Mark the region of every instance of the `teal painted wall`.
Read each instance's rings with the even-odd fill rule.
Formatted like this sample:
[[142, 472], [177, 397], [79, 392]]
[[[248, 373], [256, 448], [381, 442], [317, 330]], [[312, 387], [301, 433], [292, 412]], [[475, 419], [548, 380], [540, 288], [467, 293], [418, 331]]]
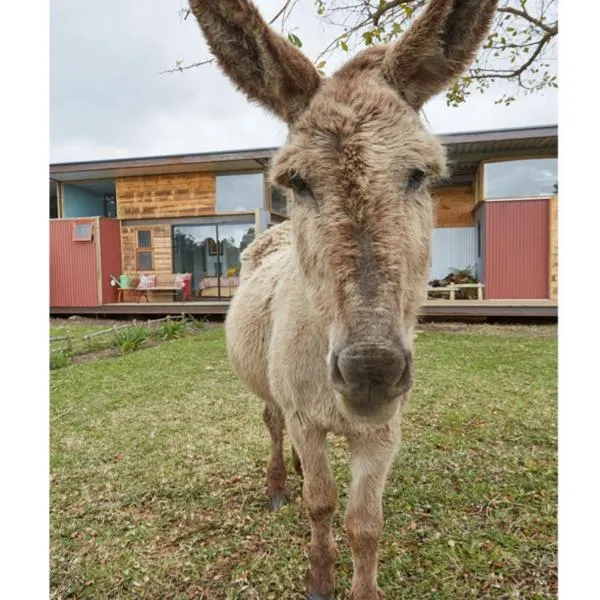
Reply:
[[104, 203], [102, 194], [98, 193], [71, 185], [63, 185], [63, 196], [64, 218], [70, 218], [104, 216]]

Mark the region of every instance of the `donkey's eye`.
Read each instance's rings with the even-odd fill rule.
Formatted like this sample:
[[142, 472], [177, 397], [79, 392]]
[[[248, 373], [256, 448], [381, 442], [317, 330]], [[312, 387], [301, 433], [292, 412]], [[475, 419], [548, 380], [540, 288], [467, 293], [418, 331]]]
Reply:
[[290, 179], [289, 183], [295, 192], [302, 196], [303, 195], [314, 196], [311, 189], [303, 178], [295, 173]]
[[407, 180], [406, 187], [406, 191], [409, 192], [418, 190], [421, 186], [425, 178], [426, 173], [420, 169], [414, 169], [410, 174]]

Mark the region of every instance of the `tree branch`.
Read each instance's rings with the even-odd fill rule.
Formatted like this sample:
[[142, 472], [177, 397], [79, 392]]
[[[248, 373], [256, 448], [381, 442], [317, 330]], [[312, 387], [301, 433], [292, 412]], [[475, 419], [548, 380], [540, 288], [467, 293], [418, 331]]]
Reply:
[[169, 73], [180, 72], [208, 64], [214, 63], [215, 59], [213, 58], [183, 66], [180, 64], [184, 61], [177, 61], [176, 66], [172, 69], [165, 70], [158, 73], [159, 74], [165, 74]]
[[274, 17], [269, 21], [269, 25], [271, 25], [277, 21], [280, 17], [286, 10], [290, 4], [291, 4], [292, 0], [287, 0], [282, 7]]
[[534, 17], [528, 13], [524, 10], [521, 10], [510, 7], [502, 7], [498, 8], [498, 12], [506, 13], [518, 16], [528, 21], [552, 36], [556, 35], [558, 32], [558, 25], [556, 22], [554, 25], [550, 26], [547, 25], [540, 20]]
[[493, 78], [512, 78], [516, 77], [520, 79], [520, 75], [532, 65], [543, 49], [545, 45], [549, 43], [554, 36], [554, 34], [547, 33], [540, 40], [538, 46], [525, 63], [522, 64], [519, 68], [512, 70], [496, 70], [492, 71], [483, 69], [480, 69], [474, 77], [478, 79]]
[[[213, 58], [183, 66], [183, 61], [177, 61], [175, 67], [171, 69], [161, 71], [159, 74], [163, 74], [180, 72], [205, 65], [214, 63], [215, 59]], [[291, 4], [296, 2], [296, 0], [286, 0], [281, 8], [273, 18], [269, 21], [269, 25], [271, 25], [277, 21], [285, 12]], [[189, 8], [182, 10], [183, 20], [187, 19], [191, 12]]]
[[414, 5], [415, 10], [421, 7], [425, 4], [425, 0], [413, 0], [413, 3], [406, 0], [392, 0], [382, 5], [374, 12], [369, 15], [373, 23], [373, 25], [377, 27], [382, 16], [386, 14], [389, 11], [403, 4], [410, 4]]
[[374, 25], [377, 26], [381, 17], [388, 11], [398, 6], [403, 2], [400, 0], [394, 0], [381, 5], [375, 12], [370, 15]]

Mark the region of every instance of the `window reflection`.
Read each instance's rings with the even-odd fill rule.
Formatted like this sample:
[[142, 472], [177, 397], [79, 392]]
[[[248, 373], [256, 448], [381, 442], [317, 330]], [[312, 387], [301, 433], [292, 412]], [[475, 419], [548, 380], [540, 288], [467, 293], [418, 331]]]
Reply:
[[254, 211], [254, 209], [263, 207], [263, 182], [264, 178], [262, 173], [247, 173], [243, 174], [236, 174], [218, 175], [216, 178], [216, 208], [218, 212]]
[[558, 186], [557, 175], [557, 158], [548, 158], [546, 159], [533, 159], [508, 161], [488, 163], [484, 164], [485, 199], [547, 197], [557, 193]]
[[241, 253], [253, 240], [255, 236], [254, 224], [245, 224], [206, 225], [174, 226], [173, 231], [173, 269], [175, 273], [192, 273], [192, 288], [197, 298], [227, 298], [233, 295], [239, 284], [239, 275], [241, 263]]

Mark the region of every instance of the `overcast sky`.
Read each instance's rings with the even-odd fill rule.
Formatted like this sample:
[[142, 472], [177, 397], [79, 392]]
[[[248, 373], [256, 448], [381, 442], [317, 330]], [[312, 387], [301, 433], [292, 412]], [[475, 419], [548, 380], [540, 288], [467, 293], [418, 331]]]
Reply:
[[[285, 125], [259, 107], [250, 104], [213, 65], [175, 74], [158, 74], [181, 60], [192, 63], [209, 57], [201, 32], [193, 16], [183, 21], [178, 13], [188, 2], [184, 0], [51, 0], [50, 24], [51, 128], [51, 162], [61, 162], [276, 146], [285, 138]], [[543, 95], [525, 96], [509, 108], [492, 103], [497, 96], [476, 94], [461, 108], [447, 108], [443, 94], [426, 104], [425, 112], [432, 129], [437, 133], [550, 124], [557, 123], [557, 101], [554, 91]], [[313, 60], [333, 34], [315, 16], [313, 0], [301, 0], [292, 22], [304, 43], [303, 50]], [[263, 14], [269, 20], [281, 5], [281, 0], [256, 0]], [[330, 61], [326, 71], [343, 61], [346, 55], [341, 53]]]

